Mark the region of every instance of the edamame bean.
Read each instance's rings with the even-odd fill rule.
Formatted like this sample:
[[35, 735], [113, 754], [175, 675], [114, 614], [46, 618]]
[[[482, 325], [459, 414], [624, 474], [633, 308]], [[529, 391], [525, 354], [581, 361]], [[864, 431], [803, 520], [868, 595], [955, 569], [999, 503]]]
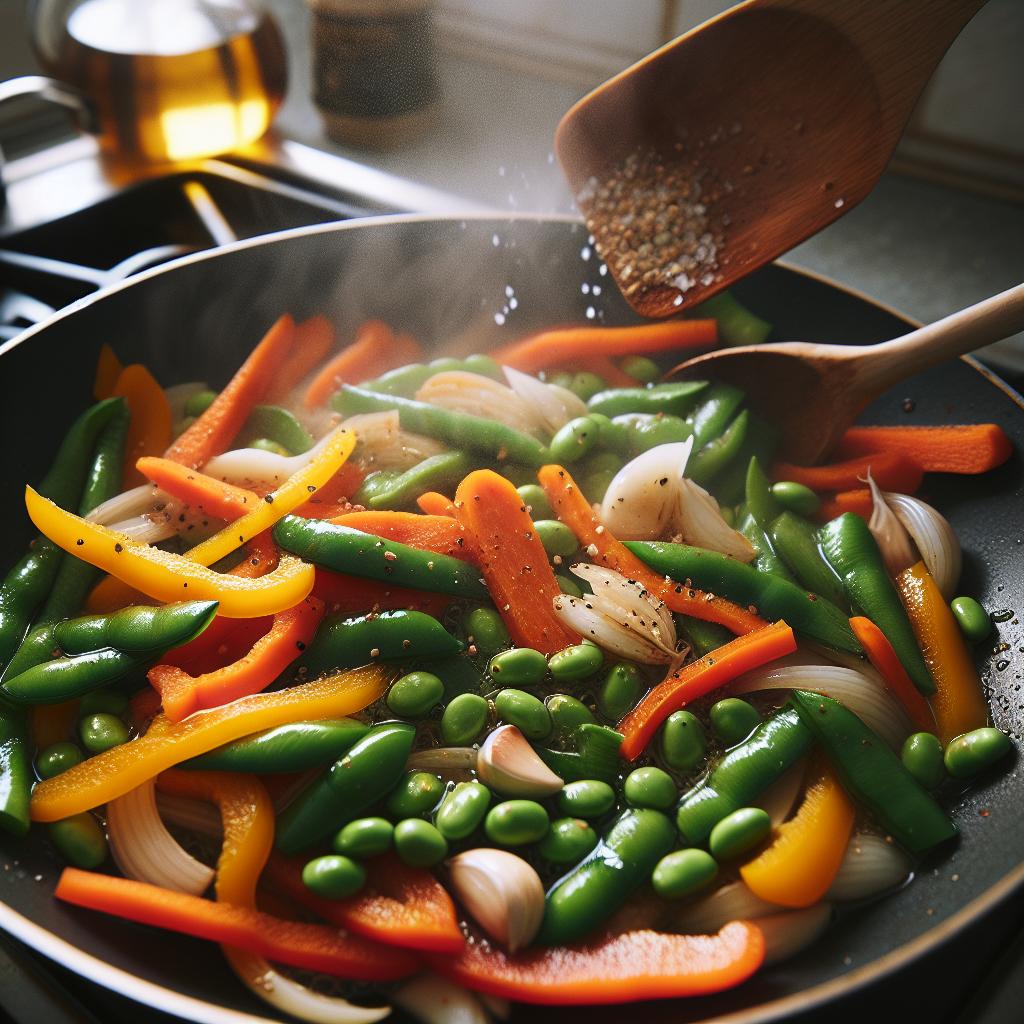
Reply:
[[396, 853], [403, 862], [411, 866], [420, 867], [428, 867], [436, 865], [448, 854], [448, 844], [444, 837], [433, 824], [422, 819], [412, 818], [400, 822], [395, 826], [394, 841]]
[[36, 763], [36, 769], [40, 779], [48, 779], [56, 776], [83, 761], [82, 753], [74, 743], [68, 742], [59, 742], [48, 747], [39, 754]]
[[645, 687], [642, 673], [634, 664], [622, 663], [611, 667], [601, 687], [598, 697], [598, 709], [603, 716], [610, 721], [617, 722], [633, 709], [642, 695]]
[[654, 383], [661, 375], [660, 367], [650, 358], [640, 355], [635, 355], [623, 359], [620, 365], [622, 371], [642, 383]]
[[578, 541], [572, 530], [565, 524], [553, 519], [541, 519], [534, 522], [535, 531], [549, 557], [560, 556], [564, 558], [572, 555], [578, 548]]
[[547, 670], [547, 660], [540, 652], [530, 648], [515, 648], [496, 655], [490, 660], [488, 670], [497, 682], [514, 686], [529, 685], [537, 685], [543, 680]]
[[488, 715], [488, 703], [482, 696], [470, 693], [462, 693], [453, 698], [444, 710], [441, 720], [441, 733], [444, 743], [449, 746], [467, 746], [473, 743], [483, 730], [486, 724]]
[[566, 817], [552, 822], [547, 833], [541, 841], [538, 848], [541, 855], [550, 862], [556, 864], [576, 864], [593, 850], [598, 841], [598, 836], [587, 822], [577, 818]]
[[576, 394], [585, 402], [591, 397], [607, 387], [607, 383], [599, 376], [590, 372], [581, 371], [573, 375], [567, 387]]
[[784, 508], [797, 514], [806, 517], [813, 516], [818, 510], [820, 506], [820, 499], [814, 491], [805, 485], [792, 481], [780, 481], [771, 485], [770, 489], [772, 497]]
[[292, 454], [289, 450], [279, 443], [269, 438], [260, 437], [249, 442], [248, 447], [286, 457], [290, 457]]
[[539, 740], [550, 734], [552, 726], [550, 714], [541, 700], [525, 691], [517, 689], [502, 689], [493, 700], [500, 719], [515, 726], [529, 739]]
[[486, 786], [477, 781], [460, 782], [446, 796], [435, 817], [435, 826], [446, 840], [458, 840], [466, 838], [476, 830], [482, 822], [490, 804], [492, 794]]
[[[603, 413], [589, 412], [589, 418], [598, 426], [598, 445], [609, 451], [605, 452], [597, 452], [588, 459], [588, 466], [605, 454], [614, 454], [618, 469], [623, 465], [622, 458], [630, 452], [630, 429], [623, 424], [615, 422]], [[610, 468], [607, 464], [599, 468], [605, 469]]]
[[711, 831], [709, 838], [709, 846], [712, 856], [719, 861], [733, 859], [751, 850], [764, 840], [771, 833], [771, 821], [769, 815], [761, 808], [747, 807], [736, 810], [717, 823]]
[[329, 899], [343, 899], [354, 894], [362, 888], [366, 880], [366, 872], [362, 865], [347, 856], [336, 854], [332, 854], [315, 858], [306, 864], [302, 872], [302, 880], [306, 887], [319, 896]]
[[184, 416], [191, 417], [198, 417], [217, 399], [218, 393], [212, 390], [207, 389], [196, 392], [185, 401], [182, 411]]
[[925, 789], [936, 789], [946, 776], [941, 743], [934, 734], [922, 731], [910, 735], [904, 743], [901, 752], [901, 758], [904, 766]]
[[411, 771], [403, 777], [388, 797], [386, 807], [389, 814], [395, 819], [411, 818], [432, 811], [442, 798], [445, 788], [438, 776], [424, 771]]
[[561, 592], [580, 599], [584, 595], [582, 590], [573, 579], [561, 574], [556, 574], [556, 580], [559, 586]]
[[389, 691], [386, 700], [387, 706], [397, 716], [407, 718], [423, 718], [443, 699], [444, 685], [441, 679], [434, 674], [424, 671], [415, 671], [396, 680]]
[[99, 689], [83, 695], [79, 703], [79, 716], [83, 716], [99, 713], [107, 713], [117, 716], [123, 715], [128, 710], [128, 700], [123, 693], [107, 689]]
[[611, 471], [601, 471], [588, 474], [580, 481], [579, 485], [587, 499], [592, 503], [602, 502], [615, 474]]
[[988, 614], [980, 603], [972, 597], [966, 596], [955, 597], [951, 603], [951, 609], [964, 636], [971, 643], [979, 643], [987, 638], [992, 630], [992, 622]]
[[682, 418], [669, 414], [660, 413], [653, 415], [643, 415], [634, 417], [635, 422], [630, 433], [631, 454], [637, 455], [659, 445], [685, 441], [692, 435], [692, 429]]
[[555, 515], [543, 488], [536, 484], [526, 484], [516, 488], [534, 520], [550, 519]]
[[582, 780], [565, 785], [558, 796], [558, 804], [560, 812], [574, 817], [588, 819], [600, 817], [611, 809], [615, 802], [615, 792], [608, 783], [598, 780]]
[[332, 847], [336, 853], [349, 857], [360, 859], [377, 856], [392, 848], [394, 827], [387, 819], [380, 817], [367, 817], [352, 821], [339, 830], [332, 842]]
[[999, 730], [991, 727], [982, 727], [957, 737], [947, 746], [944, 757], [945, 766], [950, 775], [958, 779], [966, 779], [978, 775], [1009, 754], [1014, 747], [1007, 736]]
[[710, 709], [709, 716], [711, 727], [723, 745], [730, 747], [745, 740], [761, 722], [761, 717], [757, 710], [748, 702], [738, 698], [727, 698], [715, 703]]
[[623, 789], [625, 798], [631, 806], [665, 810], [674, 803], [679, 795], [675, 784], [668, 772], [656, 767], [648, 766], [635, 769], [626, 777]]
[[580, 724], [596, 724], [596, 719], [588, 707], [576, 698], [566, 694], [553, 694], [547, 698], [546, 704], [555, 731], [563, 735], [571, 734]]
[[718, 865], [714, 858], [704, 850], [692, 848], [672, 852], [661, 859], [652, 873], [652, 885], [656, 893], [663, 899], [679, 899], [693, 894], [703, 889], [713, 881], [718, 872]]
[[673, 769], [680, 772], [690, 772], [704, 761], [707, 751], [707, 743], [703, 727], [699, 720], [689, 711], [677, 711], [668, 717], [661, 731], [661, 746], [663, 759]]
[[603, 654], [600, 648], [592, 644], [581, 643], [563, 649], [550, 656], [548, 666], [557, 683], [584, 679], [598, 671], [603, 663]]
[[101, 753], [126, 742], [129, 737], [128, 729], [120, 719], [109, 713], [99, 713], [84, 717], [79, 724], [79, 733], [83, 746], [92, 754]]
[[106, 836], [96, 819], [89, 812], [83, 812], [52, 823], [47, 827], [50, 838], [63, 858], [74, 867], [87, 870], [97, 869], [106, 860], [108, 851]]
[[552, 460], [561, 464], [572, 463], [582, 458], [593, 448], [599, 437], [599, 428], [587, 415], [572, 419], [562, 426], [553, 436], [550, 443], [550, 449]]
[[491, 608], [481, 607], [473, 610], [467, 616], [465, 622], [467, 633], [480, 654], [489, 657], [506, 648], [511, 641], [507, 628], [497, 611]]
[[516, 799], [502, 802], [491, 809], [486, 816], [484, 827], [487, 837], [493, 842], [502, 846], [519, 846], [539, 841], [547, 834], [549, 823], [548, 814], [540, 804], [532, 800]]

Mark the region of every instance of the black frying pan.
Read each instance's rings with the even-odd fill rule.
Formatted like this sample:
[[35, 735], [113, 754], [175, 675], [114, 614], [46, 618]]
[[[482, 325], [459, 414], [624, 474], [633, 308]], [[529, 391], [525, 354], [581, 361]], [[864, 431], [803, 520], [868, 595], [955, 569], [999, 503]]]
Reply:
[[[69, 422], [88, 403], [99, 346], [110, 341], [124, 361], [144, 361], [165, 385], [199, 378], [222, 385], [273, 320], [285, 309], [300, 317], [326, 312], [346, 336], [365, 317], [382, 317], [439, 350], [451, 345], [480, 350], [543, 326], [591, 318], [620, 324], [635, 320], [604, 275], [581, 224], [540, 219], [432, 219], [404, 217], [297, 229], [182, 260], [83, 301], [0, 349], [0, 499], [5, 528], [0, 539], [0, 567], [13, 564], [31, 534], [21, 507], [24, 481], [38, 481]], [[966, 795], [955, 811], [963, 836], [957, 849], [926, 865], [914, 882], [889, 898], [850, 912], [810, 950], [718, 998], [650, 1007], [650, 1019], [688, 1021], [731, 1013], [744, 1022], [777, 1020], [866, 984], [930, 951], [1024, 886], [1024, 778], [1014, 771], [991, 778]], [[21, 844], [0, 837], [0, 925], [72, 969], [137, 999], [196, 1020], [219, 1022], [267, 1016], [209, 945], [61, 905], [50, 897], [60, 864], [36, 836]], [[983, 478], [929, 477], [926, 494], [949, 516], [967, 552], [962, 590], [976, 595], [988, 609], [1014, 613], [999, 625], [999, 650], [986, 649], [981, 659], [997, 725], [1021, 737], [1024, 714], [1019, 693], [1024, 663], [1024, 635], [1016, 614], [1024, 605], [1024, 490], [1019, 454]], [[909, 322], [861, 297], [791, 268], [768, 266], [738, 286], [740, 298], [776, 325], [781, 338], [870, 344], [906, 332]], [[916, 424], [995, 421], [1024, 449], [1022, 398], [976, 364], [965, 359], [928, 371], [880, 399], [865, 415], [870, 422]], [[622, 1011], [587, 1018], [613, 1019]]]

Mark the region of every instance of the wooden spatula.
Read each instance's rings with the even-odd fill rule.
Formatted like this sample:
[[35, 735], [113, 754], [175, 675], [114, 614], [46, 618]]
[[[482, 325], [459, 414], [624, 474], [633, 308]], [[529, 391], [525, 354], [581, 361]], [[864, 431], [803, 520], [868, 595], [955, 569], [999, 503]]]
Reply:
[[671, 43], [615, 77], [577, 103], [563, 118], [556, 133], [556, 151], [600, 252], [632, 307], [646, 316], [665, 316], [702, 300], [789, 249], [844, 214], [870, 192], [886, 166], [917, 99], [948, 46], [985, 0], [748, 0]]

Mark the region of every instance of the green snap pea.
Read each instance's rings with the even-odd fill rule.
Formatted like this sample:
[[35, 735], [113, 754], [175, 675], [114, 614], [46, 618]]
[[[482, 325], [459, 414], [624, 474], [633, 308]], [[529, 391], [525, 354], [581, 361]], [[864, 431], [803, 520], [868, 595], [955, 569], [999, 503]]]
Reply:
[[399, 822], [395, 827], [394, 842], [396, 853], [403, 862], [411, 866], [420, 867], [431, 867], [443, 861], [448, 851], [448, 844], [441, 832], [429, 822], [417, 817]]
[[770, 488], [771, 494], [775, 501], [784, 508], [800, 516], [809, 517], [814, 515], [820, 507], [820, 499], [816, 492], [805, 485], [792, 481], [779, 481], [772, 484]]
[[558, 795], [558, 805], [561, 812], [572, 817], [588, 819], [601, 817], [615, 805], [615, 792], [608, 783], [598, 780], [580, 780], [566, 785]]
[[502, 366], [490, 356], [480, 353], [474, 353], [466, 357], [462, 362], [462, 367], [465, 371], [479, 374], [503, 382], [505, 378]]
[[80, 716], [103, 712], [119, 716], [124, 715], [128, 709], [129, 703], [125, 694], [110, 689], [99, 689], [86, 694], [81, 698], [78, 711]]
[[583, 466], [586, 476], [597, 473], [614, 475], [623, 467], [624, 461], [617, 453], [609, 451], [599, 451], [587, 458]]
[[401, 476], [401, 472], [396, 470], [378, 470], [367, 475], [357, 489], [352, 497], [352, 502], [369, 507], [375, 497], [391, 488], [396, 480]]
[[33, 780], [32, 775], [27, 715], [24, 709], [10, 706], [0, 700], [0, 830], [19, 836], [27, 835], [30, 826], [29, 805]]
[[387, 695], [386, 702], [389, 709], [397, 716], [407, 718], [423, 718], [441, 701], [444, 694], [444, 683], [439, 677], [427, 671], [415, 671], [401, 677], [393, 683]]
[[499, 613], [492, 608], [480, 607], [472, 610], [466, 618], [466, 628], [468, 634], [479, 653], [489, 657], [507, 647], [510, 642], [510, 635]]
[[620, 766], [619, 751], [622, 741], [622, 734], [610, 728], [585, 722], [577, 727], [572, 738], [576, 748], [574, 752], [548, 749], [540, 746], [533, 747], [538, 755], [561, 778], [566, 781], [597, 779], [613, 782], [617, 778]]
[[198, 417], [217, 399], [218, 393], [212, 390], [206, 389], [197, 392], [190, 396], [185, 402], [183, 406], [183, 414], [188, 417]]
[[917, 732], [907, 737], [901, 751], [901, 759], [908, 772], [926, 789], [935, 789], [943, 782], [946, 776], [941, 743], [934, 734], [927, 732]]
[[102, 865], [107, 858], [108, 848], [106, 836], [94, 816], [86, 811], [73, 816], [53, 822], [48, 827], [49, 837], [65, 861], [75, 867], [86, 870], [94, 870]]
[[127, 742], [129, 735], [128, 730], [123, 721], [111, 714], [100, 713], [87, 716], [79, 723], [79, 734], [83, 745], [91, 754], [99, 754]]
[[708, 387], [708, 381], [673, 381], [646, 387], [613, 388], [596, 394], [588, 399], [588, 410], [613, 417], [625, 414], [671, 414], [680, 418], [691, 411], [695, 403]]
[[534, 520], [549, 519], [553, 517], [554, 513], [545, 491], [538, 484], [523, 484], [517, 488], [519, 494]]
[[331, 854], [315, 858], [306, 864], [302, 872], [302, 880], [306, 887], [319, 896], [329, 899], [343, 899], [359, 891], [366, 882], [366, 869], [350, 857], [338, 854]]
[[567, 387], [576, 394], [584, 401], [588, 401], [592, 396], [606, 388], [606, 381], [596, 374], [586, 371], [574, 373]]
[[562, 593], [579, 598], [583, 596], [583, 592], [579, 585], [573, 579], [561, 574], [556, 574], [556, 580]]
[[131, 654], [159, 653], [168, 648], [182, 645], [202, 633], [216, 615], [219, 604], [215, 601], [190, 601], [161, 606], [131, 606], [109, 614], [85, 616], [56, 623], [53, 637], [63, 653], [71, 655], [82, 654], [108, 647]]
[[634, 457], [650, 449], [663, 444], [686, 441], [693, 433], [691, 426], [683, 419], [677, 416], [659, 413], [655, 415], [645, 414], [635, 414], [614, 417], [612, 422], [627, 427], [629, 431], [629, 454]]
[[332, 847], [336, 853], [352, 858], [363, 859], [378, 856], [388, 851], [392, 847], [394, 827], [391, 822], [381, 817], [366, 817], [350, 822], [337, 832], [332, 842]]
[[750, 415], [748, 410], [742, 410], [721, 435], [710, 441], [692, 455], [686, 466], [686, 476], [702, 486], [706, 486], [738, 458], [744, 447], [750, 427]]
[[992, 632], [992, 620], [981, 604], [973, 598], [968, 596], [961, 596], [953, 599], [950, 607], [963, 634], [968, 641], [975, 644], [979, 643], [986, 639]]
[[718, 864], [710, 854], [703, 850], [695, 848], [673, 851], [661, 859], [656, 866], [652, 874], [652, 885], [657, 895], [664, 899], [674, 900], [689, 896], [706, 888], [716, 878], [718, 871]]
[[48, 779], [56, 776], [80, 763], [84, 759], [80, 750], [73, 742], [66, 741], [56, 743], [46, 748], [38, 755], [36, 763], [36, 771], [41, 779]]
[[488, 670], [495, 680], [503, 684], [510, 684], [514, 686], [529, 685], [536, 685], [542, 682], [547, 672], [547, 660], [542, 653], [530, 648], [515, 648], [496, 655], [490, 660]]
[[444, 743], [449, 746], [467, 746], [473, 743], [484, 729], [488, 715], [488, 703], [481, 695], [470, 693], [462, 693], [453, 698], [446, 707], [441, 718], [441, 733]]
[[289, 458], [292, 454], [288, 449], [278, 442], [265, 437], [258, 437], [249, 442], [248, 447], [278, 455]]
[[386, 806], [389, 814], [395, 819], [411, 818], [427, 814], [434, 809], [443, 797], [445, 788], [438, 776], [424, 771], [412, 771], [405, 775], [388, 797]]
[[588, 707], [572, 695], [555, 693], [547, 698], [546, 705], [552, 721], [553, 727], [556, 732], [565, 736], [572, 734], [578, 726], [587, 723], [596, 724], [596, 719]]
[[551, 718], [547, 708], [538, 698], [522, 690], [509, 688], [501, 690], [493, 701], [499, 718], [515, 726], [529, 739], [539, 740], [549, 735], [552, 728]]
[[628, 663], [621, 663], [611, 668], [602, 684], [598, 696], [598, 709], [607, 720], [617, 722], [636, 706], [645, 689], [643, 674], [635, 665]]
[[551, 655], [548, 661], [548, 666], [555, 680], [561, 683], [581, 680], [591, 676], [601, 668], [604, 659], [601, 649], [594, 645], [584, 643], [565, 648]]
[[546, 835], [549, 825], [548, 815], [544, 807], [535, 801], [520, 799], [502, 801], [488, 812], [484, 823], [485, 833], [492, 842], [502, 846], [519, 846], [537, 842]]
[[761, 722], [761, 717], [757, 710], [748, 702], [738, 698], [726, 698], [715, 703], [710, 709], [709, 717], [712, 728], [716, 735], [724, 746], [730, 747], [745, 740]]
[[584, 457], [597, 443], [599, 436], [599, 428], [588, 416], [573, 418], [560, 428], [553, 436], [550, 445], [551, 459], [561, 464], [573, 463]]
[[549, 557], [560, 556], [564, 558], [573, 555], [579, 546], [576, 536], [567, 525], [557, 520], [536, 520], [534, 524], [535, 531]]
[[800, 583], [811, 592], [825, 598], [838, 608], [849, 609], [844, 587], [841, 581], [820, 552], [816, 527], [807, 520], [788, 510], [783, 512], [771, 523], [768, 533], [774, 551], [789, 568]]
[[657, 363], [648, 357], [640, 355], [634, 355], [621, 360], [620, 367], [624, 373], [643, 383], [652, 383], [660, 377], [661, 371]]
[[669, 774], [661, 769], [653, 766], [648, 766], [634, 769], [625, 779], [623, 790], [627, 803], [634, 807], [652, 808], [658, 810], [667, 810], [677, 799], [678, 793], [674, 782]]
[[603, 456], [612, 454], [616, 459], [619, 469], [622, 464], [622, 458], [629, 454], [631, 447], [631, 428], [623, 423], [617, 423], [608, 416], [601, 413], [591, 411], [588, 415], [592, 422], [596, 424], [598, 429], [598, 447], [605, 451], [597, 451], [587, 459], [588, 470], [603, 469], [611, 468], [609, 464], [602, 466], [594, 464]]
[[957, 737], [947, 746], [944, 757], [945, 766], [950, 775], [958, 779], [966, 779], [976, 776], [992, 766], [1012, 752], [1013, 745], [1007, 736], [999, 730], [991, 727], [982, 727]]
[[661, 749], [664, 760], [674, 770], [685, 773], [691, 772], [705, 760], [707, 752], [707, 742], [702, 724], [691, 712], [683, 710], [672, 713], [666, 720], [661, 731]]
[[446, 840], [453, 841], [467, 838], [480, 826], [489, 808], [492, 794], [488, 788], [478, 781], [459, 782], [445, 797], [435, 817], [435, 826]]
[[366, 503], [371, 509], [395, 509], [412, 503], [423, 493], [434, 490], [444, 492], [452, 490], [473, 468], [474, 462], [465, 452], [445, 452], [429, 457], [392, 479], [387, 486], [377, 487]]
[[553, 821], [538, 847], [541, 856], [552, 864], [576, 864], [590, 853], [598, 843], [598, 836], [587, 822], [578, 818], [567, 817]]
[[283, 447], [288, 455], [302, 454], [313, 447], [314, 439], [293, 413], [282, 407], [270, 405], [255, 406], [250, 414], [243, 429], [245, 435], [269, 440]]
[[745, 398], [744, 392], [728, 384], [716, 383], [701, 394], [701, 401], [689, 417], [694, 437], [694, 449], [698, 450], [722, 433], [738, 411]]
[[715, 825], [709, 836], [709, 848], [713, 857], [717, 860], [730, 860], [750, 851], [764, 840], [771, 832], [771, 821], [767, 812], [760, 808], [746, 807], [734, 811]]
[[701, 657], [733, 640], [733, 635], [725, 628], [715, 623], [707, 622], [685, 615], [676, 616], [677, 625], [681, 626], [696, 655]]

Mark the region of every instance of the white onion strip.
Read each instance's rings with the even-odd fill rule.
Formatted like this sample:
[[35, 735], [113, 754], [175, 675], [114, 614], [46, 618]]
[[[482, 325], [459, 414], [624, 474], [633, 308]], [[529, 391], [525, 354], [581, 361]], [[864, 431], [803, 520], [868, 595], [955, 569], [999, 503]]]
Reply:
[[814, 942], [826, 929], [831, 919], [832, 909], [828, 903], [819, 903], [807, 908], [787, 911], [760, 917], [756, 922], [763, 935], [765, 944], [765, 965], [777, 963], [794, 955]]
[[489, 1024], [489, 1017], [480, 1000], [475, 994], [435, 974], [423, 973], [406, 982], [395, 992], [393, 997], [396, 1004], [425, 1024]]
[[509, 387], [487, 376], [467, 371], [455, 370], [437, 373], [424, 382], [415, 395], [416, 400], [454, 411], [502, 423], [523, 433], [531, 434], [543, 428], [543, 420], [535, 405], [527, 402]]
[[513, 368], [505, 366], [503, 371], [510, 387], [523, 402], [534, 410], [541, 425], [553, 434], [572, 418], [587, 416], [588, 407], [577, 395], [565, 388], [541, 381], [535, 377]]
[[715, 934], [726, 924], [735, 920], [751, 920], [778, 913], [782, 908], [757, 896], [742, 882], [734, 882], [721, 887], [702, 899], [683, 907], [666, 919], [674, 932], [698, 934]]
[[93, 509], [85, 518], [89, 522], [105, 526], [142, 515], [172, 500], [170, 496], [150, 483], [146, 483], [114, 496]]
[[955, 595], [962, 569], [962, 552], [959, 541], [949, 522], [936, 509], [916, 497], [886, 491], [884, 496], [887, 503], [913, 540], [926, 566], [947, 602]]
[[157, 791], [156, 798], [157, 805], [161, 818], [177, 826], [207, 837], [217, 839], [222, 838], [223, 830], [219, 812], [210, 804], [174, 794]]
[[912, 863], [908, 855], [894, 843], [872, 833], [854, 833], [849, 842], [845, 856], [825, 898], [836, 901], [846, 901], [862, 899], [874, 896], [893, 888], [906, 880], [912, 870]]
[[302, 469], [320, 454], [336, 435], [332, 432], [327, 434], [306, 452], [289, 457], [255, 448], [236, 449], [213, 457], [202, 466], [202, 472], [229, 483], [247, 487], [264, 487], [272, 490]]
[[752, 806], [760, 807], [768, 814], [774, 829], [787, 819], [794, 806], [802, 788], [806, 766], [803, 758], [787, 770], [753, 802]]

